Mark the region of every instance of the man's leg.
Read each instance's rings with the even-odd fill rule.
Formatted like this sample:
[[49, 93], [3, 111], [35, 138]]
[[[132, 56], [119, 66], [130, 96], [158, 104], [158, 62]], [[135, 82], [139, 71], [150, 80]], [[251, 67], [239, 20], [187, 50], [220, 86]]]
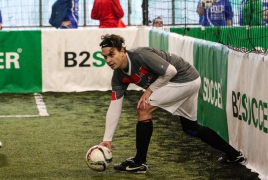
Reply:
[[153, 129], [153, 124], [151, 119], [147, 119], [149, 120], [139, 121], [138, 122], [136, 126], [136, 148], [137, 152], [135, 157], [134, 159], [135, 163], [139, 164], [146, 163], [146, 158], [150, 141], [152, 135]]
[[138, 116], [138, 121], [136, 127], [136, 151], [137, 149], [136, 156], [133, 158], [129, 158], [124, 162], [117, 164], [114, 165], [114, 168], [116, 171], [123, 172], [146, 173], [148, 167], [146, 163], [146, 159], [149, 145], [153, 130], [153, 124], [151, 119], [152, 117], [152, 112], [158, 108], [147, 104], [145, 109], [142, 108], [137, 110]]
[[215, 148], [225, 153], [227, 155], [225, 156], [220, 158], [218, 161], [222, 163], [229, 162], [235, 162], [244, 163], [246, 160], [242, 153], [233, 148], [233, 147], [222, 138], [214, 131], [208, 127], [203, 126], [198, 124], [197, 121], [192, 121], [180, 116], [180, 118], [183, 130], [185, 133], [190, 135], [196, 137], [200, 138], [202, 141]]

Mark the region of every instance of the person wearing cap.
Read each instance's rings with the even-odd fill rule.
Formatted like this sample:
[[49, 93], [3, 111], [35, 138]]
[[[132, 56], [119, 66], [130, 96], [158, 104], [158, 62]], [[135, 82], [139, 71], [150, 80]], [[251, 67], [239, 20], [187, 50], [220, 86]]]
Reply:
[[197, 124], [197, 100], [201, 81], [199, 73], [195, 68], [182, 58], [173, 54], [155, 48], [145, 47], [140, 47], [130, 50], [126, 50], [124, 38], [118, 35], [111, 34], [107, 34], [101, 37], [101, 43], [100, 43], [102, 54], [108, 66], [113, 70], [113, 74], [111, 82], [112, 88], [112, 93], [110, 105], [107, 112], [106, 117], [105, 131], [103, 140], [100, 144], [112, 150], [111, 143], [120, 117], [124, 96], [129, 84], [133, 83], [145, 90], [141, 96], [137, 104], [137, 116], [138, 121], [136, 127], [136, 155], [125, 160], [124, 162], [114, 165], [115, 170], [121, 172], [125, 172], [144, 173], [149, 169], [146, 161], [147, 153], [153, 130], [152, 114], [156, 109], [161, 108], [180, 118], [183, 131], [188, 135], [199, 138], [204, 142], [226, 154], [217, 160], [222, 163], [233, 162], [240, 163], [244, 163], [246, 159], [242, 152], [236, 150], [214, 131], [208, 127]]

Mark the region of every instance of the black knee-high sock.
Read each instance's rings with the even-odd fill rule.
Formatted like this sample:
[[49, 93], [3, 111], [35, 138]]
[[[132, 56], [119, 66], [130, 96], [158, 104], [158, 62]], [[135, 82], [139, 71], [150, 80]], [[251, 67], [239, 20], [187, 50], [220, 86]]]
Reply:
[[147, 119], [149, 120], [140, 121], [137, 123], [136, 128], [136, 146], [137, 152], [135, 157], [134, 160], [136, 164], [141, 164], [145, 162], [146, 162], [146, 158], [149, 145], [153, 130], [153, 124], [151, 120], [152, 119]]
[[211, 129], [207, 127], [201, 126], [200, 124], [200, 127], [197, 133], [197, 137], [199, 137], [202, 141], [219, 150], [227, 154], [230, 158], [234, 158], [238, 155], [238, 151], [235, 149], [221, 137], [214, 131]]
[[214, 131], [208, 127], [203, 126], [198, 124], [197, 121], [192, 121], [188, 119], [181, 116], [180, 115], [181, 124], [184, 132], [192, 136], [200, 138], [202, 141], [215, 148], [227, 154], [230, 158], [234, 158], [237, 157], [238, 153], [239, 152], [235, 149], [221, 137]]

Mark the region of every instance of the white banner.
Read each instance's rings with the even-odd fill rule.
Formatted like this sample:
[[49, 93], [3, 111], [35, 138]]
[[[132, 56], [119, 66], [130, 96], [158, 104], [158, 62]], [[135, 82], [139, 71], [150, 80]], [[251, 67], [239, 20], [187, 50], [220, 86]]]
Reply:
[[267, 123], [268, 115], [268, 95], [267, 91], [268, 87], [268, 57], [251, 53], [247, 54], [231, 51], [229, 52], [228, 65], [227, 109], [227, 111], [229, 138], [229, 142], [232, 146], [241, 151], [247, 156], [248, 160], [246, 166], [252, 170], [258, 173], [261, 179], [268, 179], [268, 155], [267, 151], [268, 147], [268, 121]]
[[169, 52], [177, 55], [181, 57], [186, 61], [193, 65], [193, 47], [194, 41], [195, 39], [191, 37], [179, 35], [180, 34], [170, 33], [169, 36]]
[[[51, 91], [60, 92], [77, 92], [95, 90], [105, 91], [106, 90], [111, 90], [111, 79], [113, 71], [106, 65], [102, 55], [101, 54], [101, 50], [99, 45], [101, 41], [101, 36], [107, 34], [116, 34], [122, 36], [125, 40], [125, 44], [128, 50], [139, 46], [149, 46], [148, 36], [149, 30], [141, 28], [120, 28], [98, 29], [91, 29], [64, 29], [42, 30], [42, 80], [43, 92]], [[137, 90], [141, 89], [134, 85], [130, 85], [129, 89]]]

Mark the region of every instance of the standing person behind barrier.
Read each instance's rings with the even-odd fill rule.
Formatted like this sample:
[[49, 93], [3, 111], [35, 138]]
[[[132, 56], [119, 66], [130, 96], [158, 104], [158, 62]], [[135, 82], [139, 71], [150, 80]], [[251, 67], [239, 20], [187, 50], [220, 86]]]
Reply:
[[78, 10], [78, 4], [79, 0], [56, 0], [52, 6], [52, 10], [51, 15], [49, 19], [49, 22], [53, 27], [63, 29], [69, 29], [78, 28], [78, 21], [79, 17]]
[[[203, 15], [199, 15], [199, 19], [198, 24], [201, 25], [202, 25], [204, 17], [204, 13]], [[199, 4], [198, 2], [197, 7], [196, 13], [198, 13], [198, 8]]]
[[99, 23], [99, 28], [117, 28], [119, 24], [120, 19], [123, 18], [124, 14], [124, 12], [121, 5], [119, 0], [95, 0], [93, 6], [91, 13], [91, 18], [95, 20], [99, 20], [100, 24]]
[[227, 26], [225, 25], [231, 26], [232, 24], [233, 13], [231, 4], [230, 4], [229, 0], [199, 0], [197, 10], [198, 15], [201, 16], [203, 15], [203, 19], [202, 26]]
[[[148, 166], [146, 162], [147, 153], [150, 141], [153, 131], [153, 123], [152, 119], [154, 111], [161, 108], [180, 118], [183, 131], [190, 136], [198, 138], [209, 145], [225, 153], [225, 154], [217, 160], [221, 163], [245, 163], [246, 159], [242, 152], [236, 150], [213, 130], [197, 123], [197, 102], [199, 90], [201, 82], [200, 76], [196, 68], [180, 57], [170, 53], [153, 48], [147, 47], [140, 47], [130, 50], [126, 50], [124, 39], [118, 35], [107, 35], [101, 37], [102, 41], [100, 44], [102, 53], [107, 64], [113, 71], [112, 82], [112, 93], [110, 105], [107, 112], [106, 117], [105, 133], [101, 144], [111, 149], [111, 143], [117, 126], [119, 121], [123, 103], [124, 95], [130, 83], [135, 84], [146, 90], [140, 98], [136, 106], [137, 116], [136, 133], [128, 135], [136, 135], [136, 153], [135, 157], [129, 158], [124, 162], [114, 165], [115, 170], [121, 172], [127, 172], [144, 173], [148, 170]], [[136, 104], [135, 100], [132, 104]]]
[[153, 20], [153, 25], [152, 23], [153, 27], [163, 27], [163, 21], [161, 17], [159, 16], [154, 19]]
[[0, 12], [0, 30], [2, 30], [2, 20], [1, 9]]
[[79, 0], [72, 0], [72, 2], [69, 8], [68, 8], [66, 16], [61, 24], [60, 29], [76, 29], [78, 28], [79, 14], [79, 10], [78, 6]]
[[267, 27], [268, 23], [268, 0], [263, 0], [263, 19], [264, 25], [266, 25]]
[[240, 5], [239, 24], [242, 26], [248, 26], [263, 25], [263, 17], [264, 13], [263, 8], [263, 4], [262, 0], [242, 0], [241, 4]]

